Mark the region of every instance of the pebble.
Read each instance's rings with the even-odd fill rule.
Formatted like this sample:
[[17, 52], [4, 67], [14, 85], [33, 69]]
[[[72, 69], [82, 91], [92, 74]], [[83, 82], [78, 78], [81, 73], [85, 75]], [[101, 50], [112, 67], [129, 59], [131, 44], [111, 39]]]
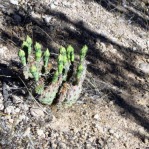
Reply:
[[52, 17], [53, 16], [46, 15], [44, 16], [43, 17], [46, 23], [49, 23], [51, 21]]
[[3, 103], [0, 103], [0, 111], [4, 110], [4, 106]]
[[114, 130], [110, 129], [109, 128], [109, 133], [112, 134], [114, 134]]
[[99, 49], [103, 52], [105, 52], [107, 49], [105, 44], [104, 43], [100, 43], [100, 48], [102, 49]]
[[98, 119], [100, 118], [98, 114], [96, 114], [92, 117], [96, 120], [100, 120]]
[[28, 105], [24, 103], [25, 104], [20, 104], [19, 108], [20, 107], [23, 111], [28, 111], [29, 110], [29, 106]]
[[68, 148], [67, 147], [65, 143], [60, 143], [59, 147], [60, 145], [60, 148], [64, 149]]
[[33, 107], [35, 108], [31, 108], [30, 111], [31, 115], [38, 118], [40, 117], [44, 117], [45, 116], [43, 110], [38, 107]]
[[149, 75], [149, 63], [141, 63], [140, 65], [139, 63], [139, 67], [144, 73], [148, 73]]
[[12, 96], [13, 103], [18, 104], [18, 103], [22, 103], [23, 102], [22, 98], [15, 95]]
[[37, 133], [39, 137], [45, 138], [45, 134], [43, 130], [41, 129], [37, 129]]
[[27, 122], [28, 118], [28, 117], [23, 114], [21, 115], [19, 115], [18, 119], [16, 121], [16, 125], [20, 123], [22, 120], [26, 120]]
[[57, 7], [53, 2], [50, 6], [51, 9], [55, 9]]
[[145, 137], [144, 139], [144, 143], [147, 144], [149, 143], [149, 139]]
[[32, 10], [31, 15], [32, 17], [36, 19], [40, 19], [41, 18], [41, 14], [36, 13], [33, 11]]
[[24, 136], [29, 136], [31, 131], [30, 132], [30, 127], [28, 127], [24, 133], [23, 136], [26, 137]]
[[19, 3], [18, 0], [10, 0], [10, 3], [16, 5], [20, 4]]
[[5, 113], [11, 115], [9, 114], [14, 114], [15, 111], [14, 108], [15, 110], [14, 106], [9, 106], [7, 107], [6, 107], [4, 111]]

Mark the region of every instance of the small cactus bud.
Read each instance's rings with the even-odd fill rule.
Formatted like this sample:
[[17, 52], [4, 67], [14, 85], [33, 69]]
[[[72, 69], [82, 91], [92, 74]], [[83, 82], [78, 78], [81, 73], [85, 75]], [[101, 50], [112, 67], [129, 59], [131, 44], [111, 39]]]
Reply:
[[30, 69], [30, 71], [36, 82], [39, 80], [39, 72], [38, 74], [37, 69], [35, 65], [32, 65]]
[[58, 77], [59, 75], [58, 71], [59, 70], [55, 71], [52, 81], [54, 83], [56, 83], [58, 81]]
[[50, 51], [49, 53], [48, 47], [44, 53], [44, 56], [47, 57], [51, 56], [50, 55]]
[[44, 52], [44, 67], [47, 67], [48, 65], [48, 64], [50, 53], [48, 49]]
[[66, 49], [63, 47], [61, 47], [59, 52], [60, 52], [61, 55], [65, 55], [66, 53]]
[[60, 53], [63, 57], [64, 66], [66, 64], [68, 60], [67, 61], [67, 56], [66, 49], [63, 47], [60, 48]]
[[24, 48], [28, 48], [28, 43], [25, 41], [24, 40], [22, 46], [23, 50]]
[[18, 53], [18, 56], [21, 57], [25, 57], [25, 52], [24, 51], [20, 49]]
[[27, 35], [26, 42], [29, 43], [27, 44], [31, 46], [32, 44], [32, 39]]
[[85, 44], [81, 50], [80, 55], [80, 61], [83, 61], [85, 57], [88, 50], [88, 48]]
[[20, 58], [21, 62], [23, 66], [26, 66], [26, 61], [25, 52], [24, 51], [20, 49], [18, 53], [18, 55]]
[[67, 48], [67, 56], [69, 61], [72, 62], [74, 61], [74, 49], [70, 44]]
[[30, 69], [31, 74], [32, 73], [37, 72], [37, 69], [35, 65], [32, 65]]
[[36, 41], [34, 48], [35, 46], [35, 51], [41, 51], [41, 45], [37, 42]]

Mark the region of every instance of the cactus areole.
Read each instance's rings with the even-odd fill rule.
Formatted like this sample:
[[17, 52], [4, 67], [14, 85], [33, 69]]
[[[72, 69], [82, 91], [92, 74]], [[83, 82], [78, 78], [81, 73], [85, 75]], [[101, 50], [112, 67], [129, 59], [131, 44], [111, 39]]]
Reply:
[[[23, 73], [25, 77], [25, 79], [33, 79], [34, 82], [35, 80], [34, 86], [34, 90], [33, 94], [39, 94], [38, 99], [41, 103], [45, 104], [50, 105], [55, 101], [58, 104], [70, 106], [76, 102], [80, 95], [82, 90], [82, 85], [86, 75], [86, 62], [85, 58], [87, 53], [88, 48], [85, 44], [80, 51], [80, 60], [75, 63], [75, 59], [74, 48], [70, 45], [69, 44], [66, 48], [62, 46], [60, 47], [58, 56], [57, 57], [57, 61], [56, 59], [52, 59], [49, 48], [48, 50], [47, 48], [43, 53], [42, 45], [36, 41], [34, 46], [33, 43], [32, 39], [28, 36], [27, 36], [25, 41], [23, 41], [22, 47], [23, 48], [19, 50], [18, 55], [23, 66]], [[24, 48], [27, 48], [27, 54], [24, 50]], [[55, 61], [55, 64], [57, 63], [57, 65], [52, 64], [53, 61]], [[51, 68], [50, 69], [47, 67], [51, 66]], [[46, 71], [43, 71], [43, 67], [44, 69]]]

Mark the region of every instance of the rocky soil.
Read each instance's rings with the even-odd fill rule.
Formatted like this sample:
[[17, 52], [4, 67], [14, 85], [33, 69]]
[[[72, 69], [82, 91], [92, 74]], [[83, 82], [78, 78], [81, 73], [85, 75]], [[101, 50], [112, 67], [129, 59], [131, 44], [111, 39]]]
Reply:
[[[0, 2], [0, 83], [0, 145], [2, 149], [97, 149], [145, 149], [149, 148], [149, 57], [149, 4], [148, 0], [132, 0], [131, 2], [127, 0], [113, 0], [115, 1], [105, 0], [50, 0], [41, 1], [33, 0], [6, 0]], [[69, 108], [54, 106], [46, 106], [42, 105], [29, 95], [26, 85], [32, 85], [25, 81], [22, 76], [17, 53], [21, 46], [21, 44], [27, 34], [44, 45], [44, 47], [49, 47], [53, 53], [57, 53], [57, 46], [71, 44], [74, 46], [77, 53], [82, 45], [87, 44], [89, 48], [87, 57], [88, 63], [88, 70], [86, 79], [84, 83], [84, 89], [80, 98], [75, 105]]]

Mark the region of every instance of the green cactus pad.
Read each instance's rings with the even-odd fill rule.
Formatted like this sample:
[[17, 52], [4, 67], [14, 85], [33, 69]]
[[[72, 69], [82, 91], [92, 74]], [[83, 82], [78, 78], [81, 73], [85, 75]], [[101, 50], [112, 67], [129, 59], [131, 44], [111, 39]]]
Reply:
[[44, 91], [44, 84], [40, 84], [36, 86], [35, 89], [36, 94], [42, 94]]
[[83, 61], [84, 60], [88, 50], [88, 48], [86, 45], [84, 46], [83, 47], [81, 50], [80, 55], [80, 61]]
[[84, 69], [82, 64], [79, 64], [78, 68], [77, 69], [77, 79], [80, 79], [82, 75], [83, 71], [83, 69]]
[[56, 97], [57, 94], [60, 86], [61, 86], [62, 80], [62, 78], [60, 78], [57, 83], [53, 83], [49, 86], [47, 88], [41, 96], [40, 95], [39, 101], [44, 104], [51, 105]]
[[70, 44], [67, 48], [67, 56], [69, 61], [72, 62], [74, 61], [74, 49]]
[[57, 70], [54, 74], [52, 81], [52, 83], [56, 83], [58, 80], [59, 74]]
[[64, 103], [65, 105], [70, 106], [76, 102], [80, 95], [82, 91], [82, 85], [86, 75], [86, 69], [87, 65], [86, 67], [86, 61], [85, 61], [81, 64], [83, 65], [83, 70], [81, 65], [80, 67], [81, 72], [82, 71], [80, 78], [76, 85], [74, 85], [70, 83], [69, 86], [70, 86], [67, 92], [66, 99], [65, 97]]

